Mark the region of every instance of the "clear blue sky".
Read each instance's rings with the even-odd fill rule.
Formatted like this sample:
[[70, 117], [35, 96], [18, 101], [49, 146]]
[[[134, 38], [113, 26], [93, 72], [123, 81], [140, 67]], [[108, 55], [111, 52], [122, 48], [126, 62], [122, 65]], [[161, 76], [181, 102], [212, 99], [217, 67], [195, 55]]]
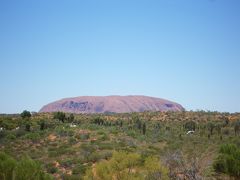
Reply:
[[194, 110], [198, 109], [236, 112], [240, 112], [240, 0], [234, 0], [86, 0], [43, 0], [39, 1], [25, 0], [0, 0], [0, 9], [0, 113], [11, 113], [20, 112], [25, 109], [37, 111], [45, 104], [62, 98], [86, 95], [145, 95], [159, 97], [175, 101], [181, 104], [188, 110]]

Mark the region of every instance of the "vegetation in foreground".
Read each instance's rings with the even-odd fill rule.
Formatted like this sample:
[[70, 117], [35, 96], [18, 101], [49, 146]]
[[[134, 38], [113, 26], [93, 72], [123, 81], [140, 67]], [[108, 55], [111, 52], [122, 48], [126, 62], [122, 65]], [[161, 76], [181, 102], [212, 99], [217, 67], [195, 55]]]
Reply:
[[119, 180], [130, 179], [194, 179], [240, 179], [240, 114], [236, 113], [235, 114], [199, 111], [200, 112], [150, 112], [123, 114], [94, 114], [90, 115], [82, 114], [66, 114], [61, 112], [53, 113], [32, 114], [25, 110], [21, 115], [0, 115], [0, 179], [75, 179], [115, 179]]

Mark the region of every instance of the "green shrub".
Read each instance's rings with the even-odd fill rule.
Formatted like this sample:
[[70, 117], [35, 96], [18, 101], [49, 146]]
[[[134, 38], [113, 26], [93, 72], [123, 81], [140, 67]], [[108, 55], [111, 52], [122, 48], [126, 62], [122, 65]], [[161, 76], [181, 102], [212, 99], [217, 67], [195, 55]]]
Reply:
[[73, 175], [63, 174], [62, 177], [62, 179], [67, 180], [82, 180], [82, 177], [78, 175]]
[[192, 131], [190, 130], [195, 131], [196, 127], [196, 123], [193, 121], [189, 121], [184, 124], [184, 128], [188, 131]]
[[0, 123], [0, 127], [2, 127], [7, 130], [14, 130], [12, 129], [16, 128], [17, 125], [15, 121], [11, 118], [7, 117], [8, 118], [2, 118]]
[[110, 139], [108, 135], [104, 133], [105, 134], [102, 134], [99, 138], [99, 140], [104, 141], [106, 141]]
[[6, 138], [4, 137], [7, 135], [6, 131], [0, 131], [0, 139]]
[[137, 137], [137, 133], [135, 131], [129, 130], [131, 131], [127, 131], [127, 135], [131, 137], [136, 138]]
[[46, 128], [45, 121], [41, 121], [40, 124], [40, 130], [44, 130]]
[[16, 138], [17, 137], [13, 134], [11, 133], [9, 134], [5, 137], [9, 140], [15, 140]]
[[77, 141], [74, 137], [70, 137], [69, 140], [68, 140], [70, 145], [73, 145], [77, 143]]
[[98, 143], [98, 146], [99, 150], [103, 150], [106, 149], [111, 150], [115, 148], [115, 145], [112, 143], [106, 143], [102, 142], [104, 143]]
[[37, 133], [29, 133], [24, 136], [25, 138], [33, 141], [34, 142], [38, 142], [40, 139], [41, 138], [39, 134]]
[[28, 157], [24, 157], [18, 161], [17, 161], [11, 157], [2, 152], [0, 152], [0, 179], [7, 180], [15, 179], [22, 180], [48, 180], [53, 179], [43, 171], [40, 164], [34, 161]]
[[68, 145], [63, 145], [59, 147], [55, 149], [56, 150], [52, 152], [54, 152], [54, 155], [59, 155], [70, 154], [74, 153], [74, 150], [70, 148], [72, 147]]
[[14, 159], [2, 152], [0, 152], [0, 179], [13, 179], [14, 174], [13, 173], [17, 163]]
[[86, 166], [85, 166], [81, 164], [77, 164], [74, 168], [73, 167], [72, 174], [78, 175], [76, 174], [80, 175], [78, 174], [82, 175], [85, 174], [86, 170]]
[[101, 159], [101, 155], [97, 152], [95, 152], [91, 153], [88, 157], [88, 161], [89, 161], [94, 163], [100, 160]]
[[95, 172], [94, 175], [92, 169], [88, 169], [86, 173], [85, 179], [102, 179], [111, 180], [113, 176], [117, 178], [115, 179], [146, 179], [144, 178], [151, 179], [162, 179], [166, 180], [169, 179], [168, 176], [168, 170], [166, 167], [162, 166], [159, 159], [155, 157], [149, 157], [144, 160], [139, 154], [135, 153], [118, 152], [114, 152], [112, 157], [111, 159], [106, 161], [102, 161], [96, 164], [95, 168]]
[[58, 170], [55, 166], [55, 164], [54, 163], [50, 163], [46, 165], [47, 172], [53, 174], [57, 172]]
[[28, 122], [25, 126], [25, 130], [29, 132], [30, 132], [31, 128], [30, 122], [29, 124]]
[[23, 129], [21, 128], [15, 131], [15, 136], [18, 138], [25, 135], [27, 132]]
[[112, 157], [112, 152], [110, 151], [104, 151], [106, 152], [102, 152], [100, 153], [101, 159], [105, 159], [106, 160]]
[[148, 180], [157, 180], [162, 179], [166, 180], [170, 178], [168, 176], [169, 172], [168, 168], [165, 167], [161, 164], [159, 159], [155, 157], [149, 157], [147, 158], [146, 159], [144, 163], [145, 167], [145, 168], [147, 171], [147, 175], [145, 179]]
[[48, 121], [45, 121], [45, 128], [49, 129], [53, 129], [58, 125], [61, 123], [57, 120], [53, 119], [50, 120], [49, 118]]
[[72, 147], [70, 146], [66, 144], [67, 145], [63, 144], [65, 145], [61, 145], [60, 147], [54, 147], [48, 148], [48, 156], [51, 157], [56, 157], [62, 155], [69, 154], [67, 155], [74, 153], [75, 153], [74, 149], [70, 148]]
[[58, 136], [59, 135], [62, 137], [70, 136], [71, 138], [74, 134], [74, 130], [65, 128], [64, 126], [63, 128], [61, 127], [57, 129]]
[[213, 131], [216, 127], [217, 126], [213, 123], [215, 122], [210, 121], [209, 123], [208, 121], [207, 127], [209, 131], [210, 135], [213, 135]]
[[98, 133], [96, 134], [101, 135], [106, 135], [106, 133], [102, 130], [96, 132]]
[[50, 179], [50, 176], [46, 175], [42, 169], [39, 163], [38, 163], [34, 161], [28, 157], [24, 157], [17, 163], [16, 170], [16, 176], [18, 180], [27, 180], [25, 179], [31, 180], [35, 180]]
[[220, 154], [217, 158], [214, 164], [214, 168], [216, 172], [226, 173], [227, 174], [236, 177], [240, 178], [240, 148], [235, 145], [231, 144], [225, 144], [227, 145], [222, 145], [219, 152], [220, 152]]
[[230, 135], [231, 129], [232, 128], [227, 127], [225, 129], [224, 127], [222, 133], [225, 135]]
[[64, 122], [66, 119], [66, 114], [63, 112], [58, 112], [54, 113], [54, 119], [58, 119], [60, 121], [64, 123]]
[[235, 122], [234, 125], [234, 129], [235, 135], [236, 135], [240, 134], [240, 120], [239, 120]]
[[71, 167], [74, 161], [74, 159], [65, 159], [61, 161], [60, 162], [61, 166], [67, 167]]
[[142, 130], [143, 135], [147, 134], [146, 133], [146, 123], [143, 123]]
[[68, 118], [67, 116], [67, 121], [71, 123], [73, 122], [75, 117], [74, 116], [73, 114], [70, 114]]
[[75, 137], [80, 140], [88, 140], [90, 138], [90, 134], [88, 133], [82, 133], [75, 136]]

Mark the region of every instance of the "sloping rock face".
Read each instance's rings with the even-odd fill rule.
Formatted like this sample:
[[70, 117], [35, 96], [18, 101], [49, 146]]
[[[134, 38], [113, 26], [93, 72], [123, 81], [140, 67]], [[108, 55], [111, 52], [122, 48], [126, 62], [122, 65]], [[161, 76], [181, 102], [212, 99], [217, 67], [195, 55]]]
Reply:
[[59, 111], [73, 113], [126, 113], [133, 112], [156, 111], [182, 111], [185, 109], [181, 105], [164, 99], [144, 96], [80, 96], [82, 97], [67, 98], [48, 104], [41, 108], [40, 112], [54, 112]]

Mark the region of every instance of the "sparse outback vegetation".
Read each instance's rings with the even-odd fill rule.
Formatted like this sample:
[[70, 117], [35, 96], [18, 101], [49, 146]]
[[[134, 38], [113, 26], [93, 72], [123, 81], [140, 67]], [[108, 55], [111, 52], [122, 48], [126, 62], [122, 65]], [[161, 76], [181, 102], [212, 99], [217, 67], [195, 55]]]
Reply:
[[55, 113], [37, 113], [30, 116], [26, 112], [19, 115], [0, 115], [0, 179], [32, 179], [34, 173], [34, 179], [92, 179], [96, 180], [119, 179], [147, 179], [145, 180], [171, 179], [239, 179], [239, 164], [240, 150], [239, 126], [240, 114], [236, 113], [235, 114], [199, 111], [200, 112], [152, 112], [117, 114], [69, 114], [61, 112]]

